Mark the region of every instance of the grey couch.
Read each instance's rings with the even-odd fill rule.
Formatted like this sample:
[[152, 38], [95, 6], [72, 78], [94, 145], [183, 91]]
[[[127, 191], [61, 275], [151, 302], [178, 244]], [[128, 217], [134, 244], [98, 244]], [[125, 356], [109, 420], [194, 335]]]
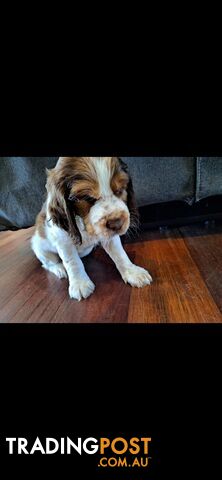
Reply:
[[[164, 202], [181, 201], [191, 205], [205, 198], [222, 194], [222, 158], [218, 157], [122, 157], [129, 167], [133, 179], [137, 202], [140, 207]], [[0, 230], [21, 228], [33, 225], [37, 214], [41, 207], [45, 193], [46, 168], [54, 168], [58, 157], [0, 157]]]

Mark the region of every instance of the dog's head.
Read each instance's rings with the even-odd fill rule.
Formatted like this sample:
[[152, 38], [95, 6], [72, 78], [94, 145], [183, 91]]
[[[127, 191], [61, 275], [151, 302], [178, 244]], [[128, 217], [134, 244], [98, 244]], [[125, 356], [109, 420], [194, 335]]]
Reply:
[[132, 181], [128, 172], [127, 165], [120, 159], [116, 157], [60, 157], [55, 168], [48, 171], [47, 189], [48, 193], [48, 207], [50, 217], [54, 223], [68, 232], [77, 241], [81, 242], [81, 235], [77, 225], [77, 216], [82, 218], [85, 228], [88, 233], [102, 239], [108, 239], [116, 234], [121, 235], [125, 234], [131, 225], [134, 225], [137, 221], [138, 215], [136, 207]]

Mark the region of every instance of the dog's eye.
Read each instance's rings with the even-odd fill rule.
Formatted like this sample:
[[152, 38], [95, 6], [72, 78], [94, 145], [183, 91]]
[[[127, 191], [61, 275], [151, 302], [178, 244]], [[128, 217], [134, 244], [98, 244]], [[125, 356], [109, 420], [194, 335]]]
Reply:
[[88, 195], [83, 195], [85, 196], [79, 197], [79, 200], [83, 200], [86, 201], [92, 205], [96, 202], [96, 198], [93, 197]]
[[77, 202], [77, 203], [81, 201], [86, 201], [92, 205], [96, 202], [97, 199], [91, 196], [87, 195], [70, 195], [69, 197], [69, 201]]

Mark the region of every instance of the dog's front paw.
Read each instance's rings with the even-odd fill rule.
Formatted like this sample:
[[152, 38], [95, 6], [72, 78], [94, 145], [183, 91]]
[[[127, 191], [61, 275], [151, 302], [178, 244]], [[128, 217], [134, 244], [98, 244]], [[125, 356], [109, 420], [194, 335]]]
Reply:
[[148, 271], [143, 268], [139, 267], [135, 265], [132, 265], [127, 268], [122, 275], [122, 277], [125, 283], [129, 283], [131, 286], [140, 288], [150, 284], [152, 282], [152, 278]]
[[81, 299], [85, 299], [91, 295], [95, 289], [94, 283], [90, 280], [89, 276], [88, 278], [81, 278], [71, 283], [69, 287], [69, 297], [77, 300], [80, 301]]
[[65, 268], [62, 263], [57, 263], [57, 264], [49, 266], [43, 265], [41, 266], [44, 268], [47, 270], [48, 270], [56, 275], [59, 279], [66, 278], [67, 278], [67, 273], [65, 269]]

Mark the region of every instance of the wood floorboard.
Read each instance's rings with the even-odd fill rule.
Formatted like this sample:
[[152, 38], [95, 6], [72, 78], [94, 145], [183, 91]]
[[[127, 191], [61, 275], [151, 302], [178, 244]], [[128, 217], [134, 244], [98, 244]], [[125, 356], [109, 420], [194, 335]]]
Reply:
[[89, 299], [79, 302], [69, 299], [68, 294], [68, 281], [58, 279], [52, 274], [43, 269], [30, 248], [30, 239], [34, 229], [27, 229], [14, 232], [0, 232], [0, 321], [4, 323], [10, 322], [21, 323], [144, 323], [217, 323], [222, 321], [222, 225], [207, 230], [203, 225], [192, 225], [176, 229], [150, 231], [142, 234], [139, 239], [126, 243], [124, 247], [133, 262], [148, 269], [153, 277], [153, 284], [142, 289], [134, 289], [124, 284], [115, 266], [102, 249], [98, 249], [84, 260], [87, 272], [96, 285], [96, 290]]
[[170, 231], [156, 232], [148, 232], [144, 237], [145, 240], [133, 246], [137, 253], [136, 258], [136, 262], [147, 267], [153, 277], [154, 281], [152, 285], [144, 289], [132, 289], [130, 304], [128, 319], [128, 323], [134, 323], [137, 318], [140, 322], [163, 323], [190, 323], [221, 322], [222, 318], [217, 306], [214, 301], [182, 237], [177, 229], [170, 229]]
[[220, 311], [222, 314], [222, 225], [216, 226], [210, 224], [208, 227], [203, 225], [193, 225], [189, 227], [181, 227], [180, 231], [184, 238], [185, 242], [189, 249], [191, 255], [199, 269], [200, 273]]
[[84, 301], [78, 302], [74, 302], [66, 297], [61, 305], [58, 309], [53, 318], [53, 322], [64, 322], [87, 323], [126, 323], [128, 319], [128, 310], [131, 291], [131, 288], [120, 281], [119, 274], [114, 265], [104, 252], [100, 248], [90, 256], [84, 260], [84, 262], [87, 272], [92, 280], [96, 285], [96, 289], [93, 295]]

